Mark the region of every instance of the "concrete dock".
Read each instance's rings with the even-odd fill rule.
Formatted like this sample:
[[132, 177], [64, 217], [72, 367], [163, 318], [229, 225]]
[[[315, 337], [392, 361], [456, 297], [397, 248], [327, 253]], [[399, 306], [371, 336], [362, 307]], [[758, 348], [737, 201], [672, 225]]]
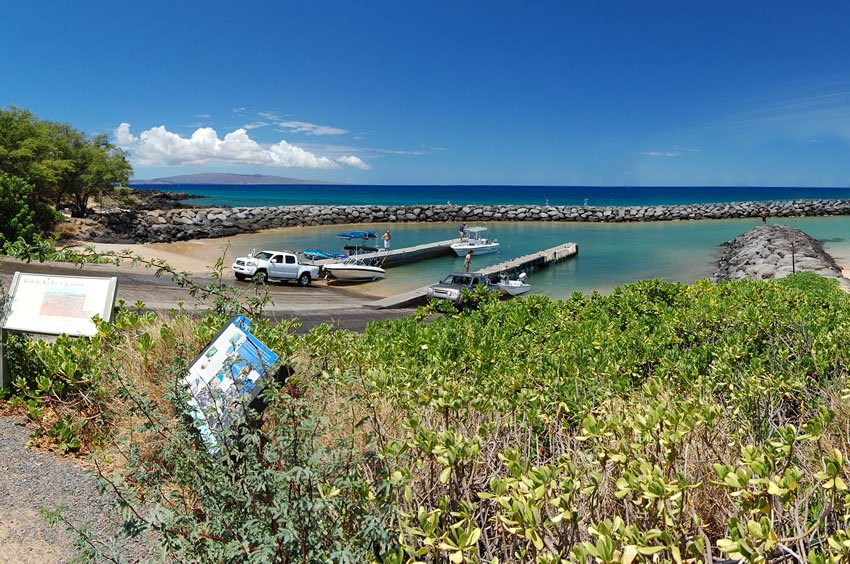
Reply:
[[[377, 259], [374, 263], [384, 268], [390, 268], [440, 256], [453, 255], [455, 251], [451, 250], [451, 244], [461, 242], [458, 238], [423, 244], [411, 247], [392, 249], [388, 251], [380, 250], [376, 252], [356, 254], [352, 257], [369, 262]], [[340, 259], [321, 259], [312, 262], [316, 265], [324, 265], [340, 261]]]
[[[511, 276], [523, 271], [529, 274], [577, 255], [579, 246], [571, 241], [545, 250], [518, 257], [477, 271], [491, 278], [503, 274]], [[425, 301], [429, 285], [420, 288], [364, 304], [365, 306], [379, 309], [398, 308], [421, 304]]]

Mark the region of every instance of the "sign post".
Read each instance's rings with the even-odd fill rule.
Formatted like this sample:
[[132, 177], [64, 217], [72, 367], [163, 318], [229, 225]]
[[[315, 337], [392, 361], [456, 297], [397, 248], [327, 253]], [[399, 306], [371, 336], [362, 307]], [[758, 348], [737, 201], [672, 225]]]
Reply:
[[6, 332], [0, 325], [0, 389], [5, 389], [9, 387], [10, 383], [10, 379], [8, 371], [8, 366], [6, 358]]
[[6, 356], [6, 330], [49, 335], [92, 336], [97, 334], [97, 327], [91, 319], [96, 316], [111, 322], [117, 287], [117, 278], [47, 275], [16, 272], [10, 285], [8, 308], [0, 326], [0, 387], [5, 388], [11, 383]]

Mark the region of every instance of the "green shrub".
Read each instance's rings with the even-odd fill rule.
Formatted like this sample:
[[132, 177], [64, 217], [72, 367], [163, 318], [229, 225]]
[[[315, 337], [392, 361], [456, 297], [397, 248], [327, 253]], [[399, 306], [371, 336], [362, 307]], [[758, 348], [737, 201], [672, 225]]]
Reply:
[[20, 179], [5, 173], [0, 173], [0, 217], [5, 218], [0, 227], [0, 246], [6, 243], [22, 239], [28, 242], [32, 242], [37, 233], [35, 223], [35, 211], [32, 205], [33, 188]]
[[[481, 295], [476, 308], [438, 314], [436, 306], [423, 307], [414, 317], [370, 324], [362, 335], [321, 326], [298, 338], [289, 327], [257, 319], [255, 333], [291, 364], [297, 376], [267, 389], [263, 415], [251, 411], [234, 426], [224, 456], [210, 455], [186, 418], [185, 397], [179, 384], [189, 362], [236, 309], [236, 297], [217, 285], [193, 290], [213, 301], [213, 310], [195, 319], [180, 312], [161, 318], [126, 310], [89, 343], [71, 353], [64, 342], [32, 349], [21, 395], [61, 389], [68, 402], [76, 391], [103, 408], [104, 431], [120, 448], [101, 451], [102, 459], [121, 460], [115, 473], [104, 472], [107, 486], [118, 493], [129, 531], [155, 530], [169, 557], [176, 560], [451, 562], [509, 561], [592, 562], [700, 561], [710, 557], [763, 562], [791, 553], [815, 562], [839, 562], [848, 556], [850, 400], [850, 297], [833, 282], [808, 273], [773, 282], [747, 281], [685, 285], [650, 279], [618, 288], [608, 296], [575, 294], [562, 302], [535, 295], [505, 303]], [[59, 417], [45, 433], [73, 447], [74, 421]], [[53, 358], [78, 357], [71, 372]]]

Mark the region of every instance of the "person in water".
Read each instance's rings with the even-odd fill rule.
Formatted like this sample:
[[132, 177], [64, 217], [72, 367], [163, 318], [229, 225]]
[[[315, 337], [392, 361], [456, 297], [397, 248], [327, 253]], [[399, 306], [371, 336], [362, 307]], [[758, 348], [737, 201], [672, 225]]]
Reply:
[[473, 250], [469, 250], [466, 255], [464, 260], [465, 272], [469, 272], [471, 262], [473, 254]]

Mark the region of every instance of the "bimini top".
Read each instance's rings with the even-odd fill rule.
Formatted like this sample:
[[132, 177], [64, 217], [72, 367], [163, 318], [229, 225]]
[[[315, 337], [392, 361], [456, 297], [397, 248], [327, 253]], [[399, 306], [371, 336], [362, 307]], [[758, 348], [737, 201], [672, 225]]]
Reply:
[[474, 226], [472, 227], [467, 227], [465, 231], [468, 233], [472, 233], [479, 234], [487, 231], [487, 228], [482, 226]]
[[377, 233], [373, 231], [356, 231], [352, 232], [339, 234], [336, 236], [341, 239], [362, 239], [377, 238]]

